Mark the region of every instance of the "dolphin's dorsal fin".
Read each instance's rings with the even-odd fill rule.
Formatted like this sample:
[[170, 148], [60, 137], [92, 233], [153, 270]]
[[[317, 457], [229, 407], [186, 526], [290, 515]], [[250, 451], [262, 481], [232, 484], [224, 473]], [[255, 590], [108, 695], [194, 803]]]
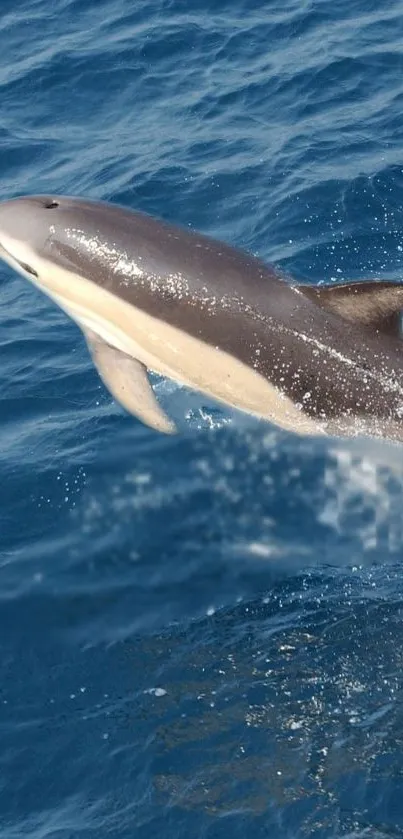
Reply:
[[146, 367], [139, 361], [110, 345], [90, 330], [86, 328], [83, 330], [93, 361], [102, 380], [114, 398], [130, 413], [136, 416], [144, 423], [156, 430], [166, 433], [174, 433], [176, 429], [174, 424], [166, 415], [158, 403], [156, 399], [148, 379]]
[[356, 282], [337, 285], [316, 287], [308, 286], [299, 286], [299, 291], [326, 310], [337, 313], [348, 321], [359, 323], [370, 328], [397, 338], [401, 336], [400, 313], [403, 308], [403, 285], [387, 281], [373, 280], [375, 281]]

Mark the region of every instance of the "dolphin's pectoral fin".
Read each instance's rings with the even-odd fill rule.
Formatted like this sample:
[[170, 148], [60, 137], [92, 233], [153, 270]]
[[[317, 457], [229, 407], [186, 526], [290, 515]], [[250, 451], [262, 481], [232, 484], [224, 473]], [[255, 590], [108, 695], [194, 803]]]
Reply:
[[107, 343], [90, 330], [85, 328], [84, 333], [93, 361], [102, 380], [114, 398], [130, 413], [136, 416], [144, 423], [158, 431], [166, 433], [174, 433], [176, 429], [174, 424], [166, 415], [158, 403], [154, 394], [147, 375], [147, 369], [142, 363]]
[[299, 286], [299, 290], [307, 297], [318, 305], [327, 310], [338, 314], [350, 322], [356, 322], [375, 330], [397, 338], [401, 338], [401, 319], [400, 314], [403, 309], [403, 286], [392, 282], [375, 280], [363, 282], [344, 283], [339, 285], [315, 287], [309, 286]]

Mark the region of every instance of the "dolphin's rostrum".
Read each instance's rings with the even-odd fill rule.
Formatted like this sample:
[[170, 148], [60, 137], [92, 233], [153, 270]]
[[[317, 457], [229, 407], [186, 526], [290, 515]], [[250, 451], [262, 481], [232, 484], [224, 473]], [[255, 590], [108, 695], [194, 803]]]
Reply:
[[301, 433], [364, 434], [403, 440], [403, 378], [401, 366], [400, 311], [403, 306], [403, 285], [378, 281], [322, 287], [292, 284], [273, 269], [251, 255], [207, 237], [113, 204], [67, 197], [35, 196], [14, 199], [0, 204], [0, 256], [52, 298], [80, 326], [86, 338], [95, 366], [114, 397], [129, 411], [159, 431], [172, 432], [175, 427], [158, 404], [148, 380], [147, 369], [162, 374], [225, 403]]

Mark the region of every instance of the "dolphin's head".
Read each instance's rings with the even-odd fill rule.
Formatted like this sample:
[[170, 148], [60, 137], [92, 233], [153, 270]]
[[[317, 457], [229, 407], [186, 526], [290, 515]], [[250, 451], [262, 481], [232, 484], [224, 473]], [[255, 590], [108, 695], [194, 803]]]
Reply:
[[41, 197], [24, 197], [0, 203], [0, 257], [18, 271], [34, 280], [39, 276], [41, 261], [46, 253], [53, 233], [55, 229], [55, 213], [60, 207], [60, 201], [49, 196]]
[[125, 224], [121, 217], [122, 211], [120, 207], [74, 198], [44, 195], [18, 198], [0, 203], [0, 257], [18, 271], [50, 292], [55, 269], [64, 269], [88, 278], [95, 278], [98, 283], [103, 284], [102, 274], [109, 269], [115, 270], [118, 262], [125, 250]]

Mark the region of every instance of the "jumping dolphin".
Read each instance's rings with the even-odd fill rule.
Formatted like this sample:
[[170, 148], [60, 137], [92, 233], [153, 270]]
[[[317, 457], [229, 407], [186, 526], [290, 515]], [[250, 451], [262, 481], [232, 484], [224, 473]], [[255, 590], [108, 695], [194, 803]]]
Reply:
[[34, 196], [0, 202], [0, 257], [52, 298], [82, 329], [98, 373], [115, 398], [130, 412], [155, 429], [169, 433], [176, 429], [159, 405], [146, 375], [149, 369], [232, 406], [268, 420], [281, 427], [308, 434], [327, 433], [338, 435], [366, 434], [403, 441], [403, 354], [399, 326], [400, 310], [403, 306], [403, 286], [379, 281], [324, 287], [295, 285], [256, 257], [210, 238], [117, 205], [68, 197]]

